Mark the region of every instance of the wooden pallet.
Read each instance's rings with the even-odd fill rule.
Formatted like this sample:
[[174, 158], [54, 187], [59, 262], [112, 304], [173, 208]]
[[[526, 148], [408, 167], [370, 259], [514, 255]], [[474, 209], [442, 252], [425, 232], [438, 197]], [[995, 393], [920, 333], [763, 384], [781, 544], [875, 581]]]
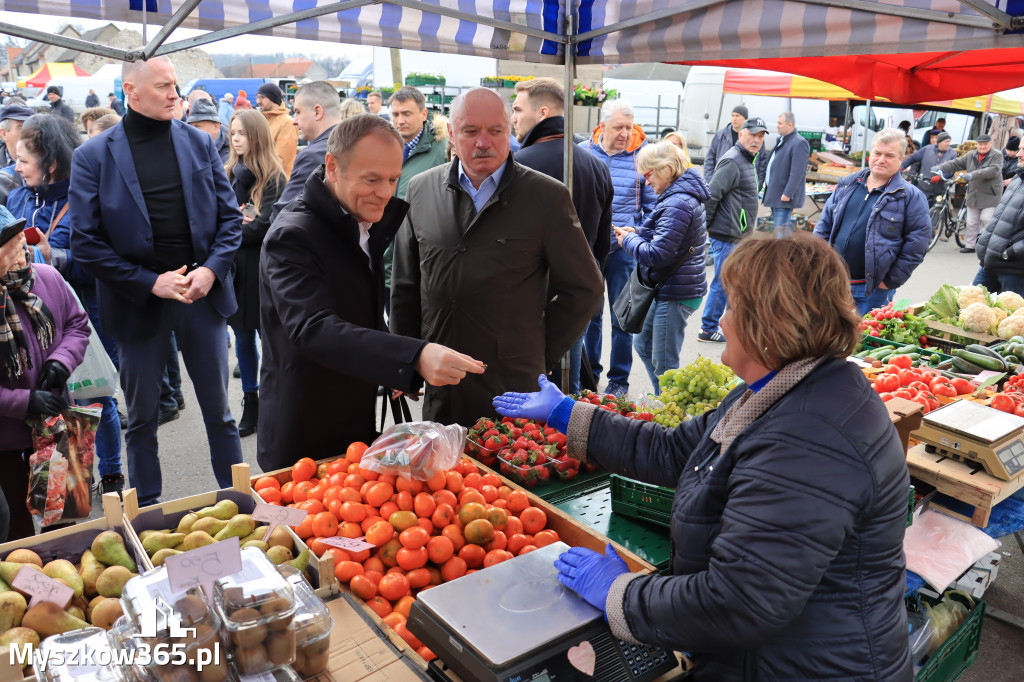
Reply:
[[973, 507], [973, 514], [969, 517], [944, 507], [933, 499], [930, 506], [982, 529], [988, 525], [991, 512], [994, 506], [1024, 487], [1024, 472], [1010, 481], [1000, 480], [969, 464], [949, 458], [939, 453], [928, 453], [924, 445], [920, 444], [911, 448], [907, 454], [907, 463], [911, 477], [935, 487], [937, 491]]

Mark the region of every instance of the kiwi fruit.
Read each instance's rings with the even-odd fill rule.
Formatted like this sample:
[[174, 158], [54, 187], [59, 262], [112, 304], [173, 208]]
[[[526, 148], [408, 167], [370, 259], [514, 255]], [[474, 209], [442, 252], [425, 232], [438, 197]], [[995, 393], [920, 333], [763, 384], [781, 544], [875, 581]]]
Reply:
[[269, 663], [266, 649], [262, 645], [258, 644], [254, 646], [237, 648], [234, 652], [234, 660], [239, 672], [245, 675], [255, 674], [263, 671], [267, 669]]
[[183, 627], [189, 627], [194, 624], [202, 622], [207, 618], [208, 612], [208, 607], [205, 601], [199, 597], [194, 595], [187, 595], [176, 602], [175, 607], [180, 620]]
[[295, 638], [293, 630], [285, 630], [287, 631], [273, 633], [268, 637], [265, 644], [268, 657], [271, 663], [275, 666], [288, 664], [294, 658], [295, 648]]

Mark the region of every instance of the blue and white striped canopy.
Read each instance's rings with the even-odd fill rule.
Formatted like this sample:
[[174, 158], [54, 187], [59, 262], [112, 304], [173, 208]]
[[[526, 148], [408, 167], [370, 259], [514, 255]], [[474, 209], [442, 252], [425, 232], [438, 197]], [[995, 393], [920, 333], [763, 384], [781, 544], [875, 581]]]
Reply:
[[[1024, 46], [1024, 36], [1008, 13], [1024, 15], [1022, 0], [496, 0], [349, 0], [341, 2], [326, 0], [0, 0], [0, 9], [22, 13], [140, 23], [145, 2], [148, 24], [166, 24], [177, 11], [189, 11], [180, 26], [207, 30], [223, 36], [244, 32], [303, 39], [556, 63], [563, 63], [567, 44], [579, 63], [621, 63], [659, 61], [688, 61], [980, 49]], [[156, 54], [204, 43], [177, 40], [172, 35]], [[566, 11], [577, 26], [570, 32], [567, 28]], [[31, 27], [28, 15], [22, 26]], [[12, 32], [7, 24], [0, 31]]]

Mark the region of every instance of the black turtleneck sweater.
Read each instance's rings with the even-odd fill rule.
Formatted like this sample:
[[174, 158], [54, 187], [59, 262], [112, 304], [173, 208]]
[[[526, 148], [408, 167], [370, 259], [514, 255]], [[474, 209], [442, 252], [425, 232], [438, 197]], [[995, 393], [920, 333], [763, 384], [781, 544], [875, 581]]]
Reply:
[[195, 260], [190, 228], [178, 162], [172, 140], [171, 128], [172, 122], [152, 119], [128, 108], [124, 121], [124, 127], [152, 228], [154, 249], [157, 261], [154, 265], [163, 271], [175, 270], [184, 265], [191, 266]]

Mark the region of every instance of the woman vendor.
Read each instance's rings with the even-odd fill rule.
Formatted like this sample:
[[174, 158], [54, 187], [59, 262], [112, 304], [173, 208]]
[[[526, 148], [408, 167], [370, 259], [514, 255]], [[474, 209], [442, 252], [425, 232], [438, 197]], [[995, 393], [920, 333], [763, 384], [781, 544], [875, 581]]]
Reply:
[[569, 455], [643, 482], [676, 488], [671, 521], [672, 575], [631, 574], [609, 544], [605, 556], [579, 547], [562, 554], [556, 562], [561, 582], [605, 613], [613, 634], [622, 640], [691, 653], [696, 681], [771, 680], [912, 680], [905, 611], [903, 541], [909, 480], [902, 445], [884, 406], [857, 367], [846, 360], [857, 344], [857, 318], [844, 264], [825, 241], [798, 232], [782, 239], [747, 238], [730, 256], [721, 273], [731, 306], [720, 321], [727, 343], [721, 359], [744, 381], [717, 408], [670, 430], [566, 398], [542, 376], [537, 394], [506, 393], [493, 401], [500, 414], [544, 420], [567, 435]]

